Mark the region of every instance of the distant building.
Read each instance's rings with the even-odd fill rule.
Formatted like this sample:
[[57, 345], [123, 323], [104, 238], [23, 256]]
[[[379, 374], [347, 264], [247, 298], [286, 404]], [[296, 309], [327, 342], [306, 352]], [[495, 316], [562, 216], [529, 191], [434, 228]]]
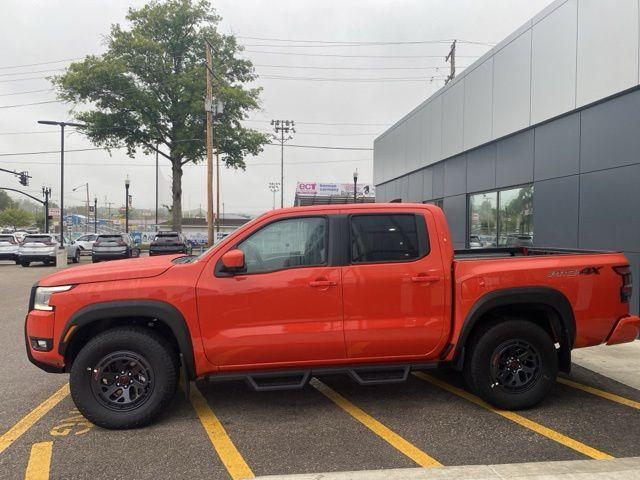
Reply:
[[[296, 191], [294, 202], [294, 206], [324, 205], [331, 204], [339, 204], [354, 203], [354, 183], [333, 183], [311, 182], [297, 182]], [[356, 203], [371, 203], [375, 202], [375, 188], [372, 184], [366, 183], [357, 183]]]

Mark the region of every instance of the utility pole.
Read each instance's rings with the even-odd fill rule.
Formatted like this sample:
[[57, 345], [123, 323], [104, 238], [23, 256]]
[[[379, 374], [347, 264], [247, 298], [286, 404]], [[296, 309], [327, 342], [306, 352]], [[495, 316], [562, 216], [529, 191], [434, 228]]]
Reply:
[[155, 231], [158, 232], [158, 201], [159, 195], [158, 191], [159, 185], [159, 157], [158, 148], [160, 144], [156, 143], [156, 147], [155, 170]]
[[[280, 143], [281, 147], [281, 175], [280, 188], [281, 198], [280, 207], [283, 208], [284, 204], [283, 200], [284, 190], [284, 143], [293, 138], [289, 133], [295, 133], [295, 122], [292, 120], [271, 120], [271, 125], [274, 127], [275, 135], [272, 135], [272, 138]], [[285, 138], [285, 133], [288, 136]]]
[[97, 196], [94, 196], [94, 233], [98, 234], [97, 233], [98, 215], [98, 201]]
[[445, 58], [445, 62], [450, 61], [450, 75], [446, 77], [445, 81], [445, 85], [449, 83], [455, 76], [455, 71], [456, 67], [455, 66], [456, 44], [457, 41], [454, 39], [451, 45], [449, 54]]
[[272, 192], [273, 196], [273, 205], [272, 209], [275, 209], [275, 200], [276, 194], [280, 189], [280, 183], [278, 182], [269, 182], [269, 190]]
[[207, 166], [207, 175], [206, 179], [207, 185], [207, 237], [209, 245], [213, 245], [214, 241], [213, 214], [213, 124], [213, 97], [212, 74], [213, 62], [211, 48], [208, 41], [205, 40], [206, 66], [206, 98], [205, 102], [206, 124], [206, 144]]

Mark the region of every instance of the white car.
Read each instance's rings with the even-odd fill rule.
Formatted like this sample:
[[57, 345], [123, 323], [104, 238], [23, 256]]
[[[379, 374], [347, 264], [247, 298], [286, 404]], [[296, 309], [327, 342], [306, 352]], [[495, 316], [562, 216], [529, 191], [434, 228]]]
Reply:
[[17, 265], [19, 262], [18, 257], [19, 247], [19, 243], [14, 234], [0, 234], [0, 260], [9, 260], [14, 261]]
[[98, 236], [97, 234], [87, 234], [78, 238], [71, 243], [77, 245], [80, 251], [80, 255], [91, 255], [93, 246]]
[[[34, 234], [26, 236], [20, 245], [18, 253], [19, 262], [23, 267], [27, 267], [33, 262], [42, 262], [46, 265], [56, 265], [56, 254], [59, 244], [55, 235], [49, 234]], [[65, 246], [68, 259], [74, 263], [78, 263], [80, 259], [80, 251], [77, 245], [67, 243]]]

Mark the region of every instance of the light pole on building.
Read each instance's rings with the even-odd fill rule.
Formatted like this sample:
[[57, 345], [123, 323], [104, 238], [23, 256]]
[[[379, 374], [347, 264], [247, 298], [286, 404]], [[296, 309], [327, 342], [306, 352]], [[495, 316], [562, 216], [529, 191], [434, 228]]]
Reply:
[[66, 126], [77, 127], [84, 127], [87, 125], [70, 122], [62, 122], [46, 120], [38, 120], [39, 124], [61, 126], [61, 145], [60, 150], [61, 154], [60, 173], [61, 177], [60, 184], [60, 248], [64, 248], [64, 224], [65, 220], [64, 213], [64, 130]]
[[130, 181], [128, 173], [125, 179], [125, 194], [126, 192], [125, 199], [125, 233], [129, 233], [129, 195]]
[[356, 169], [353, 174], [354, 185], [353, 200], [355, 204], [357, 201], [357, 186], [358, 174], [358, 170]]

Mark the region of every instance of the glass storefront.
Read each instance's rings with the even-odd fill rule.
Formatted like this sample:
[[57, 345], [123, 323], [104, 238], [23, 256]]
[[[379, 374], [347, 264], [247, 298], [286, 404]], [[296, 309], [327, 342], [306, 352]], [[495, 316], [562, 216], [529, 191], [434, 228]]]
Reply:
[[533, 246], [533, 184], [521, 187], [469, 195], [469, 248]]

